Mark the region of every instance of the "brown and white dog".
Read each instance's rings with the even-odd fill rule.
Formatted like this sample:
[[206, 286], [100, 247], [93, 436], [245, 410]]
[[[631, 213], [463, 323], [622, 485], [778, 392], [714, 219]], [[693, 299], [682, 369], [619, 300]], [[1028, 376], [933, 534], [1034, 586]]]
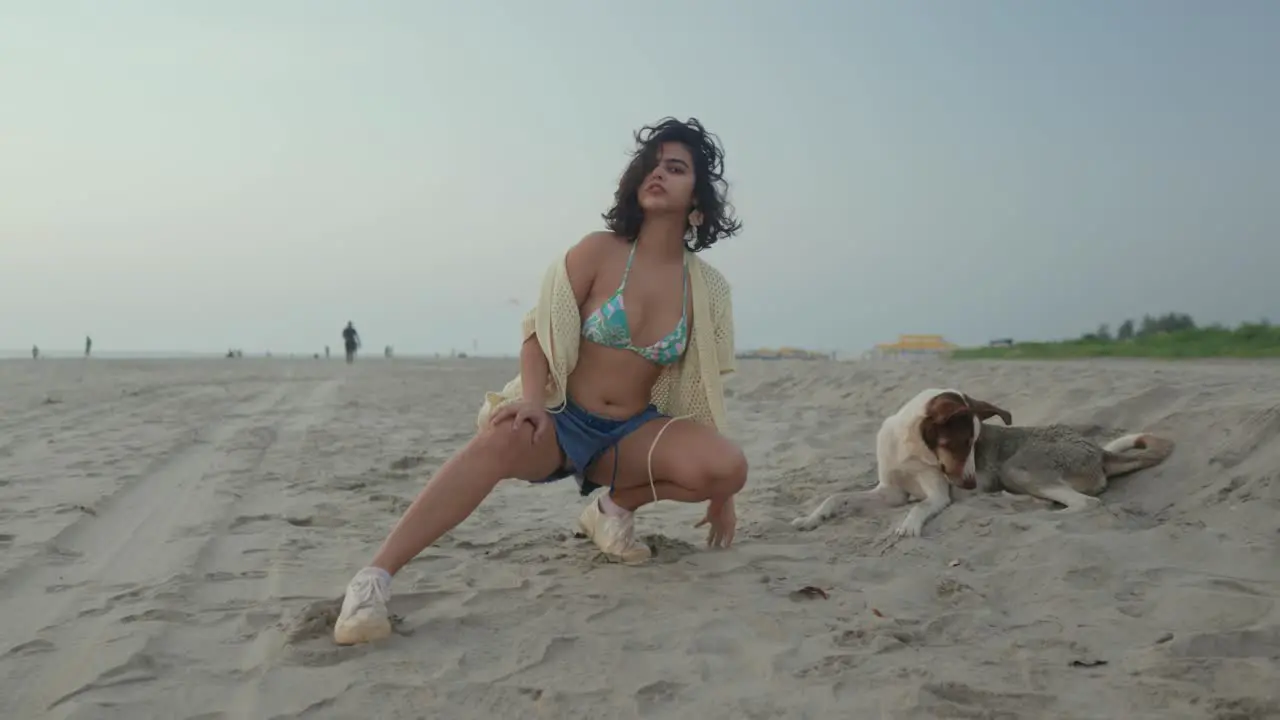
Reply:
[[950, 485], [972, 490], [977, 487], [974, 446], [981, 432], [983, 420], [997, 416], [1007, 425], [1013, 424], [1010, 413], [987, 402], [971, 398], [958, 390], [931, 388], [920, 392], [884, 421], [877, 435], [877, 459], [878, 485], [870, 491], [838, 493], [828, 498], [808, 515], [794, 520], [791, 525], [802, 530], [811, 530], [827, 520], [842, 514], [848, 505], [872, 500], [890, 507], [904, 506], [910, 497], [919, 498], [895, 532], [900, 536], [919, 536], [925, 523], [951, 503]]

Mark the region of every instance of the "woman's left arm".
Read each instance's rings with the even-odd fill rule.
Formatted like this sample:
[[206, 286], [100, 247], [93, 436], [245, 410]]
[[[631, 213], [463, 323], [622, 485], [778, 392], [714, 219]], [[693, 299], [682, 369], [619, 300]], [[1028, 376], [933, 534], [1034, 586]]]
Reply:
[[721, 376], [736, 371], [735, 331], [732, 304], [732, 294], [730, 286], [721, 278], [717, 289], [712, 298], [712, 316], [717, 362]]

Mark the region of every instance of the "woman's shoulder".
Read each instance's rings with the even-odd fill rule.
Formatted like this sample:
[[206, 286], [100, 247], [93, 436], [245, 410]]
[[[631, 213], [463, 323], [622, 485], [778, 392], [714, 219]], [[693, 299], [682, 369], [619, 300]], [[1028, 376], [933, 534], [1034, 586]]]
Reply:
[[584, 301], [600, 269], [615, 261], [615, 256], [626, 251], [624, 241], [612, 232], [592, 232], [582, 237], [579, 241], [568, 248], [558, 262], [557, 273], [562, 268], [574, 290], [575, 296], [580, 305]]
[[620, 251], [625, 251], [626, 241], [614, 233], [607, 231], [595, 231], [586, 234], [566, 250], [565, 257], [572, 261], [585, 262], [596, 262]]
[[594, 250], [614, 250], [627, 245], [627, 241], [615, 233], [605, 230], [599, 231], [592, 231], [583, 236], [573, 247], [582, 247]]

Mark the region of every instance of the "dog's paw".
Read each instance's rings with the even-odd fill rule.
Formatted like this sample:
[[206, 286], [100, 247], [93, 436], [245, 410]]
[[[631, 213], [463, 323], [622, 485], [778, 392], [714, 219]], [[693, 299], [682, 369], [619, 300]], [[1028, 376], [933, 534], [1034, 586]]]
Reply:
[[1082, 513], [1100, 508], [1103, 504], [1100, 498], [1093, 496], [1086, 496], [1069, 505], [1065, 506], [1061, 512], [1070, 513]]
[[821, 519], [811, 515], [796, 518], [791, 521], [791, 526], [800, 531], [810, 531], [821, 525]]
[[895, 529], [894, 534], [897, 538], [910, 537], [919, 537], [922, 533], [922, 524], [912, 521], [909, 519], [904, 521]]

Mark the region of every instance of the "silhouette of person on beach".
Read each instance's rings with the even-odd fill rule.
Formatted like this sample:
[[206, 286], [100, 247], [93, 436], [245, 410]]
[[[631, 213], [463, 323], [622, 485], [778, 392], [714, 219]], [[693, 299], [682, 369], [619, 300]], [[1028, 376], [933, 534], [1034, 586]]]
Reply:
[[92, 340], [90, 336], [86, 336], [85, 341], [85, 357], [87, 358], [90, 356], [92, 347]]
[[39, 349], [37, 345], [33, 345], [32, 350], [32, 359], [38, 359], [39, 355]]
[[360, 345], [360, 339], [358, 333], [350, 320], [342, 332], [345, 347], [346, 361], [348, 364], [353, 363], [356, 352]]

